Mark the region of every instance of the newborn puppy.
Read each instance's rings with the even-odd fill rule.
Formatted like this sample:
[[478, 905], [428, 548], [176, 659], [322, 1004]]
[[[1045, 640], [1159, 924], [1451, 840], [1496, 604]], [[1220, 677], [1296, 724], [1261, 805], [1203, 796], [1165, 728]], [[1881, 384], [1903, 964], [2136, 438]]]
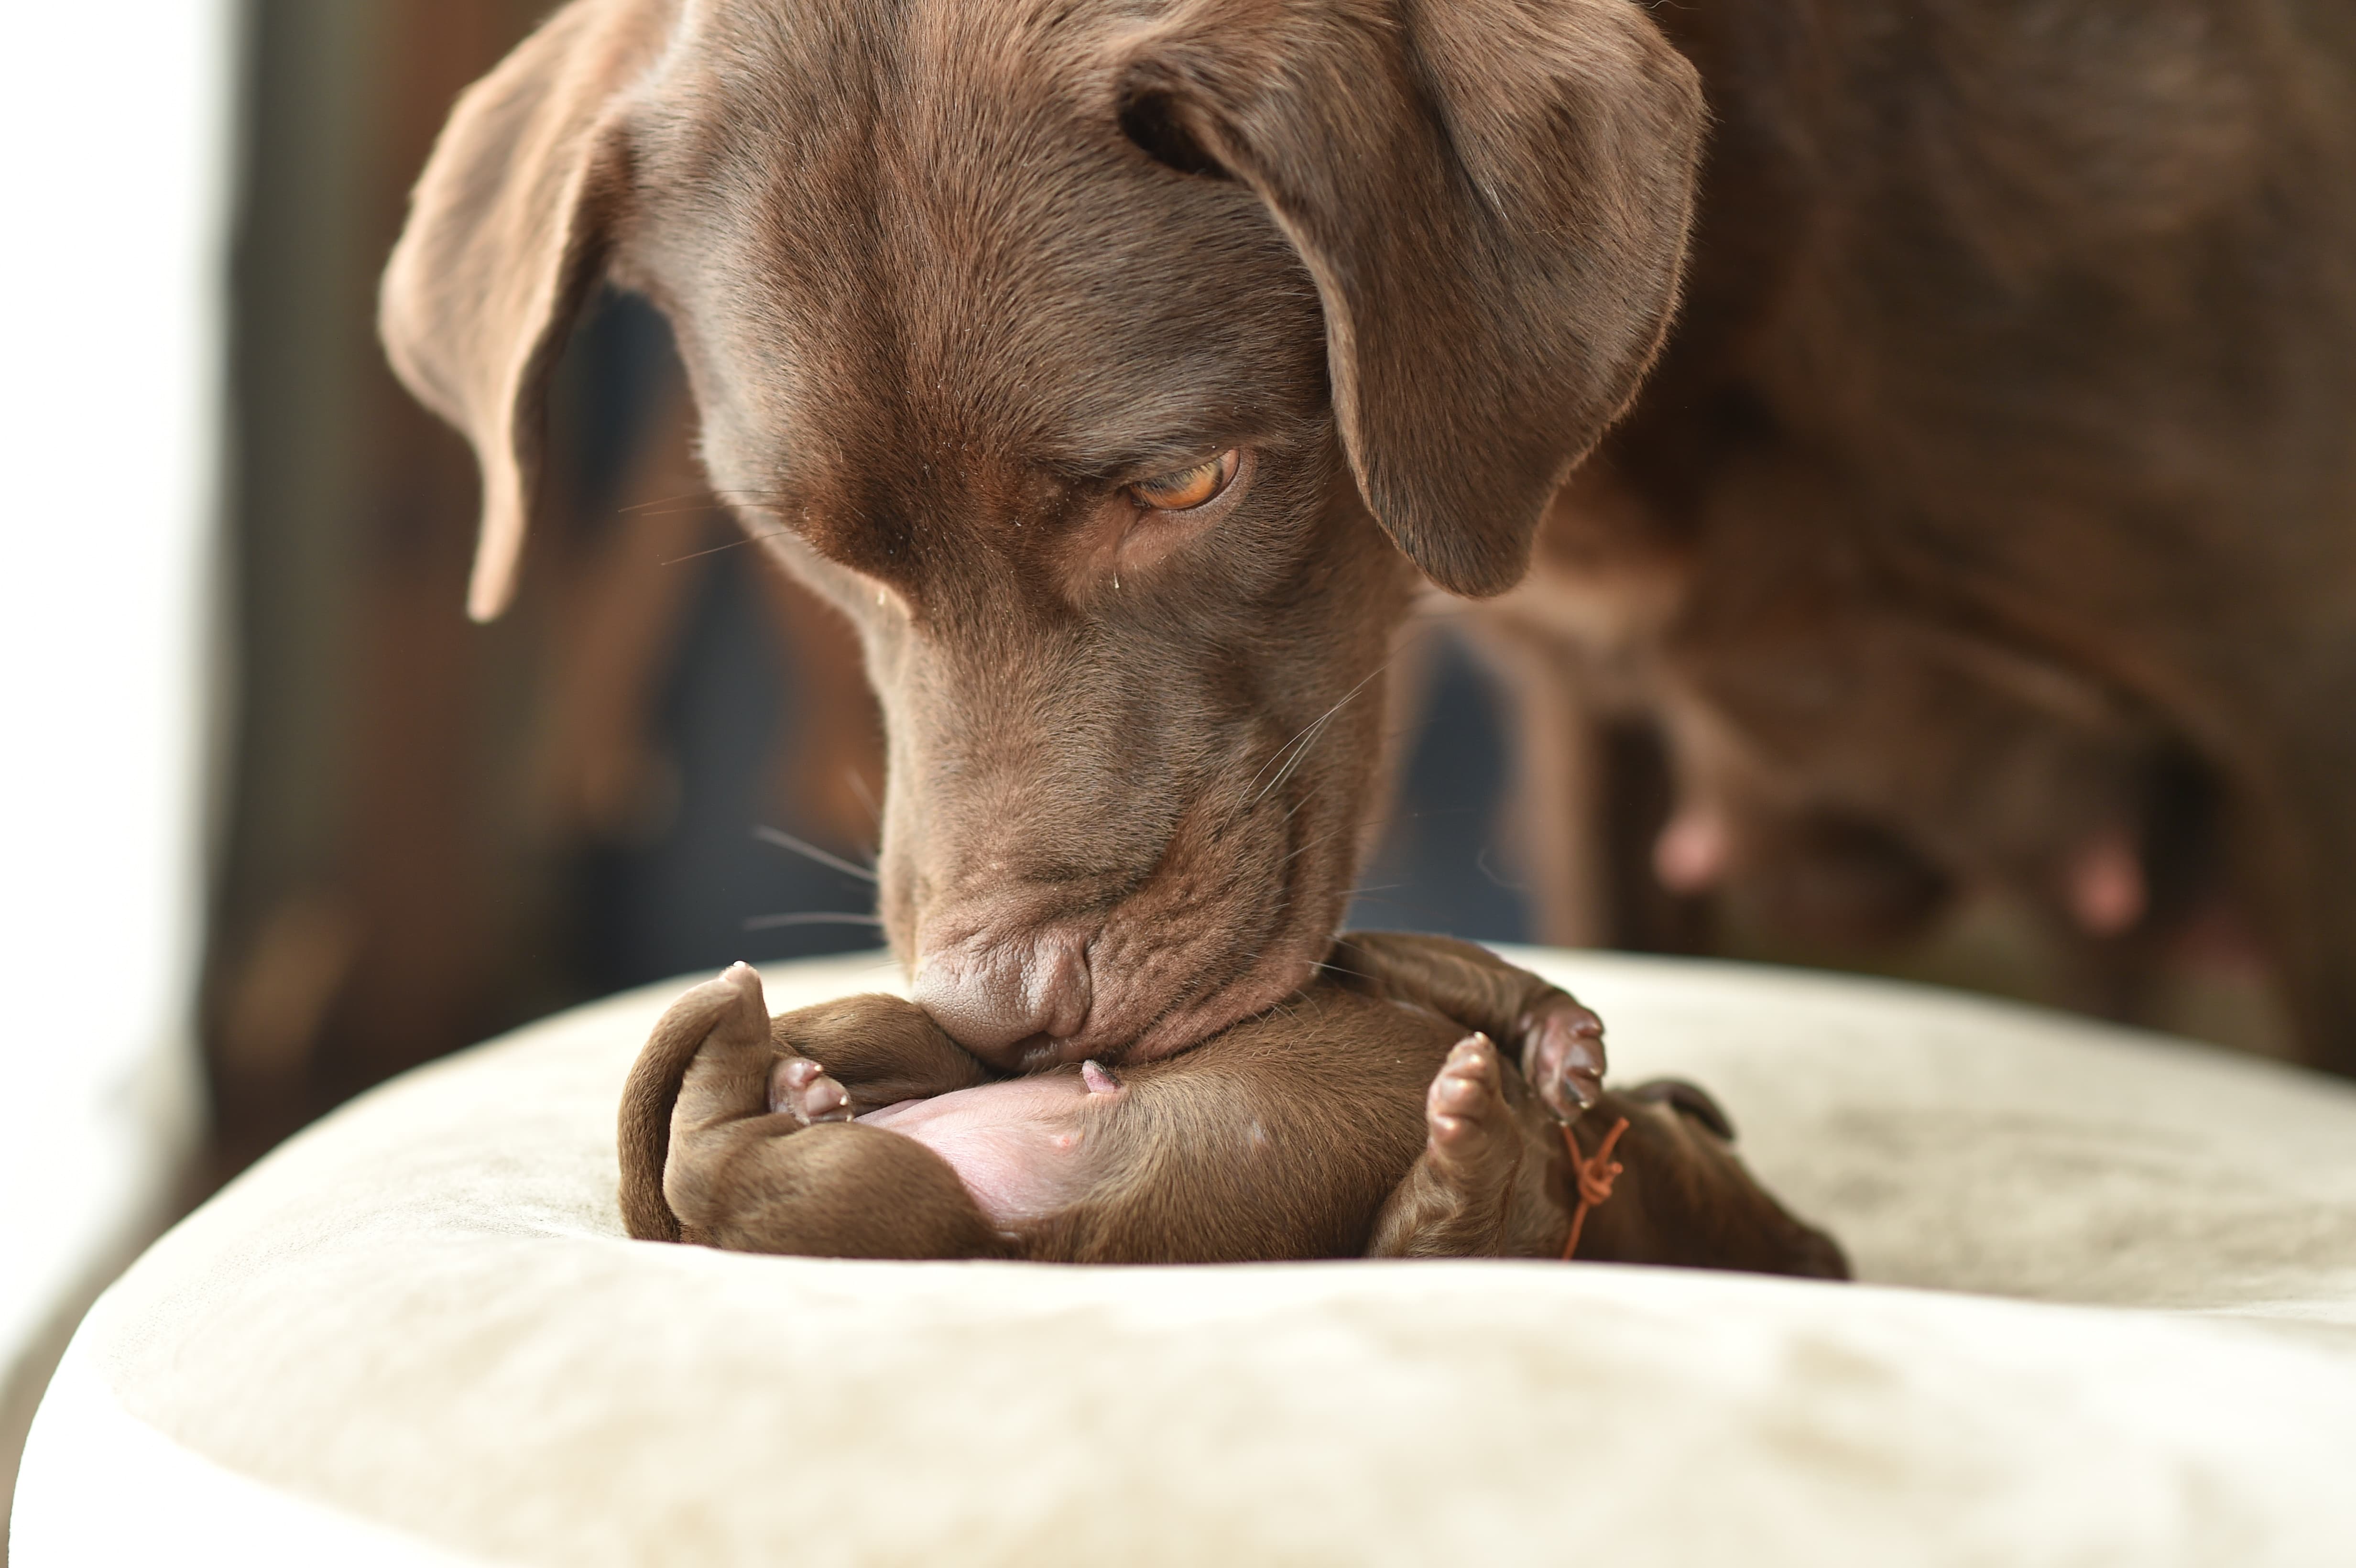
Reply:
[[1119, 1067], [1092, 1061], [1025, 1077], [998, 1078], [912, 1004], [882, 995], [847, 997], [769, 1019], [756, 973], [742, 964], [682, 997], [658, 1025], [628, 1081], [619, 1119], [623, 1214], [631, 1235], [757, 1252], [868, 1258], [1014, 1258], [1059, 1262], [1190, 1263], [1369, 1256], [1561, 1257], [1580, 1208], [1580, 1173], [1618, 1162], [1617, 1189], [1586, 1213], [1575, 1256], [1846, 1278], [1838, 1246], [1783, 1211], [1732, 1156], [1727, 1118], [1699, 1089], [1665, 1081], [1622, 1094], [1604, 1091], [1601, 1021], [1564, 992], [1478, 948], [1443, 939], [1364, 933], [1338, 944], [1322, 981], [1282, 1005], [1176, 1055]]

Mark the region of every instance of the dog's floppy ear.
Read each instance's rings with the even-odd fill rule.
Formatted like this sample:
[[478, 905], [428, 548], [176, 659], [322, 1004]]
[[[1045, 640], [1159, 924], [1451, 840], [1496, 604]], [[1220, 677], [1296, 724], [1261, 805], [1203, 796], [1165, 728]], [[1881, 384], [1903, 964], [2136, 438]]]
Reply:
[[675, 0], [574, 0], [461, 97], [413, 193], [408, 223], [386, 269], [380, 307], [380, 329], [393, 367], [411, 391], [469, 438], [483, 471], [483, 512], [467, 608], [478, 621], [495, 618], [511, 599], [540, 475], [546, 385], [577, 313], [603, 275], [609, 237], [628, 189], [628, 156], [616, 101], [656, 57], [670, 27]]
[[1341, 0], [1247, 7], [1231, 0], [1198, 0], [1131, 40], [1117, 80], [1116, 112], [1131, 142], [1183, 173], [1240, 179], [1263, 199], [1311, 272], [1323, 306], [1333, 403], [1342, 438], [1365, 502], [1394, 539], [1435, 583], [1464, 595], [1498, 593], [1522, 577], [1546, 503], [1632, 397], [1665, 333], [1678, 288], [1703, 113], [1695, 73], [1629, 0]]

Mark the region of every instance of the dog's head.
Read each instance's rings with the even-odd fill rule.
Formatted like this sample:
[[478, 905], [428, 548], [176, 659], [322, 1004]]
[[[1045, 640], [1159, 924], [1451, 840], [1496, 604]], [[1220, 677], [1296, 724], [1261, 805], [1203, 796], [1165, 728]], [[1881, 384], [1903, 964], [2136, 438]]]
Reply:
[[385, 284], [383, 333], [403, 379], [475, 442], [487, 482], [473, 611], [493, 615], [509, 597], [533, 497], [543, 388], [575, 311], [603, 279], [645, 292], [670, 318], [702, 412], [702, 452], [716, 489], [861, 628], [890, 733], [882, 913], [924, 1001], [962, 1041], [1006, 1066], [1177, 1048], [1297, 988], [1324, 952], [1355, 872], [1388, 637], [1421, 574], [1453, 592], [1494, 593], [1521, 575], [1546, 501], [1635, 389], [1674, 306], [1701, 112], [1692, 73], [1626, 0], [1183, 0], [1165, 6], [1100, 0], [574, 0], [461, 101], [424, 176]]

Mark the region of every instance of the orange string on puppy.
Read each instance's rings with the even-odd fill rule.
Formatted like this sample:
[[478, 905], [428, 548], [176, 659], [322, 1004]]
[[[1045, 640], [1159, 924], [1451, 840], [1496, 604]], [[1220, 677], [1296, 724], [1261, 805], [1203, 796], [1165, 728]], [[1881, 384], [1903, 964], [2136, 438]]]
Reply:
[[1625, 1168], [1609, 1157], [1630, 1124], [1623, 1116], [1607, 1131], [1593, 1157], [1583, 1157], [1568, 1123], [1561, 1127], [1579, 1192], [1579, 1202], [1573, 1213], [1569, 1233], [1560, 1257], [1566, 1262], [1572, 1260], [1590, 1211], [1612, 1198], [1614, 1179]]

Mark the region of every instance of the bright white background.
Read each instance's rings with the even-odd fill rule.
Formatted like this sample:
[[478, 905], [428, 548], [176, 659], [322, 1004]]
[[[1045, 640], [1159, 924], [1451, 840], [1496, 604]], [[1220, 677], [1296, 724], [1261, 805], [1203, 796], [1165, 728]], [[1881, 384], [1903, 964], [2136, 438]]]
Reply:
[[[157, 1214], [198, 1124], [191, 1019], [202, 869], [204, 780], [214, 723], [214, 560], [220, 494], [235, 18], [233, 0], [0, 0], [7, 59], [0, 116], [10, 176], [0, 206], [0, 503], [7, 511], [0, 575], [0, 1368], [21, 1402], [40, 1337]], [[0, 1429], [0, 1498], [16, 1457]]]

